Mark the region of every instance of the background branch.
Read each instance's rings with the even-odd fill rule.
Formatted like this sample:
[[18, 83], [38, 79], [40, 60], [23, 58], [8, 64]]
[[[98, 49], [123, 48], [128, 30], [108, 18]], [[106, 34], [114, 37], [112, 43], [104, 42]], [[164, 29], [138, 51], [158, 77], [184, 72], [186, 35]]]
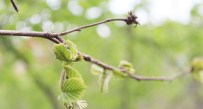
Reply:
[[15, 2], [13, 1], [15, 0], [10, 0], [12, 5], [17, 12], [19, 11], [17, 6]]

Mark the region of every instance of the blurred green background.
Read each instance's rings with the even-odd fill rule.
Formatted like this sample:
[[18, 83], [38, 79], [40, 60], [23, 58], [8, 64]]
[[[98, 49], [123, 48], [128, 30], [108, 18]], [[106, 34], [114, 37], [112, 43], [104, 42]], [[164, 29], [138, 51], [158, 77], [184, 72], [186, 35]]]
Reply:
[[[122, 10], [121, 4], [120, 0], [33, 0], [16, 0], [20, 10], [20, 13], [15, 12], [9, 0], [0, 0], [0, 29], [5, 30], [39, 31], [60, 32], [65, 30], [110, 18], [123, 18], [127, 15], [127, 11], [131, 10], [137, 15], [141, 25], [136, 28], [133, 26], [128, 26], [121, 22], [114, 22], [83, 30], [83, 31], [70, 34], [65, 37], [70, 39], [76, 44], [80, 51], [88, 54], [96, 58], [117, 67], [120, 60], [127, 60], [133, 63], [134, 67], [140, 75], [153, 76], [162, 76], [164, 75], [169, 77], [186, 70], [190, 69], [190, 63], [193, 57], [203, 57], [203, 7], [202, 2], [195, 3], [188, 12], [190, 18], [187, 22], [183, 22], [167, 19], [161, 22], [155, 23], [153, 19], [149, 0], [142, 0], [130, 5], [130, 10], [123, 9], [125, 14], [118, 14], [111, 10], [110, 5]], [[64, 109], [63, 105], [56, 99], [60, 92], [58, 83], [60, 74], [62, 68], [60, 62], [55, 59], [52, 49], [53, 43], [47, 40], [37, 38], [15, 37], [0, 37], [0, 109]], [[110, 83], [110, 89], [108, 94], [101, 94], [98, 85], [98, 77], [90, 74], [90, 64], [85, 62], [80, 62], [74, 65], [82, 74], [88, 87], [84, 96], [88, 103], [88, 109], [199, 109], [203, 107], [203, 89], [202, 84], [194, 81], [192, 77], [187, 75], [172, 82], [139, 82], [129, 79], [118, 79], [113, 77]], [[136, 13], [136, 10], [139, 10], [140, 15], [145, 15], [145, 22]]]

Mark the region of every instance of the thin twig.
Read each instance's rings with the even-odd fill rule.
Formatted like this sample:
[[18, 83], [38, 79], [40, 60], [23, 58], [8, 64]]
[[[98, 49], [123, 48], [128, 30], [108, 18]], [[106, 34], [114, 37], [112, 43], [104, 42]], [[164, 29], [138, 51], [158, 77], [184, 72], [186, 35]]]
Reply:
[[17, 12], [19, 11], [17, 6], [15, 2], [13, 1], [15, 0], [10, 0], [12, 4], [12, 5]]
[[119, 21], [124, 21], [125, 23], [126, 19], [106, 19], [106, 20], [95, 23], [83, 26], [75, 28], [71, 30], [66, 31], [59, 34], [59, 36], [62, 36], [73, 32], [80, 31], [83, 29], [95, 26], [101, 24], [108, 23], [106, 22]]
[[144, 76], [134, 75], [130, 73], [128, 75], [129, 77], [138, 81], [169, 81], [169, 82], [174, 80], [179, 77], [183, 76], [187, 74], [189, 74], [189, 72], [182, 72], [184, 73], [180, 73], [172, 77], [148, 77]]
[[49, 40], [57, 44], [60, 43], [61, 43], [58, 39], [54, 38], [46, 38]]
[[85, 61], [95, 64], [101, 67], [106, 70], [115, 70], [117, 69], [113, 67], [108, 65], [109, 64], [106, 64], [100, 61], [89, 56], [90, 55], [83, 54], [83, 57]]
[[[134, 79], [138, 81], [170, 81], [174, 80], [179, 77], [182, 76], [186, 75], [184, 74], [189, 74], [189, 72], [183, 72], [185, 73], [180, 73], [172, 77], [149, 77], [136, 75], [136, 72], [135, 74], [129, 73], [127, 73], [128, 77]], [[106, 70], [115, 71], [115, 70], [117, 71], [119, 70], [124, 73], [126, 73], [126, 72], [121, 70], [122, 69], [116, 68], [100, 61], [89, 56], [85, 54], [83, 54], [84, 60], [93, 64], [95, 64], [101, 67]]]

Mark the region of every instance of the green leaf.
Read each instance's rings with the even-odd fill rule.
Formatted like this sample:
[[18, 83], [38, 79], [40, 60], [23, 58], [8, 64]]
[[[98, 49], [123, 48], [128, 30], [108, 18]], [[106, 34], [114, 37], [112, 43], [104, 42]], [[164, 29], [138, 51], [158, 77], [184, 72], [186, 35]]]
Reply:
[[81, 98], [83, 94], [84, 90], [86, 87], [83, 81], [81, 80], [83, 79], [72, 77], [74, 78], [67, 79], [64, 84], [62, 88], [62, 92], [63, 92], [59, 97], [59, 99], [63, 101], [64, 102], [68, 102], [66, 103], [70, 102], [73, 102]]
[[74, 104], [73, 102], [74, 107], [73, 105], [74, 109], [83, 109], [87, 107], [87, 104], [85, 100], [77, 100]]
[[91, 73], [94, 75], [98, 75], [103, 73], [104, 71], [104, 69], [94, 64], [92, 64], [91, 69]]
[[122, 78], [126, 77], [127, 75], [119, 70], [113, 70], [113, 74], [117, 77]]
[[192, 65], [192, 72], [196, 72], [202, 70], [203, 70], [203, 59], [201, 58], [195, 58], [194, 60], [193, 58]]
[[119, 68], [123, 70], [127, 73], [135, 73], [135, 71], [132, 64], [127, 61], [120, 61], [119, 66]]
[[67, 49], [65, 45], [61, 43], [62, 44], [55, 44], [54, 47], [53, 51], [54, 49], [54, 53], [56, 57], [56, 58], [62, 61], [69, 62], [72, 60], [71, 51], [68, 49]]
[[67, 78], [71, 78], [74, 77], [78, 78], [82, 78], [81, 74], [76, 70], [72, 67], [68, 65], [64, 65], [63, 67], [64, 67], [66, 74]]
[[81, 78], [72, 77], [72, 78], [66, 80], [62, 89], [63, 92], [67, 92], [80, 91], [86, 88], [86, 87], [84, 83], [81, 79]]
[[195, 58], [192, 62], [192, 70], [191, 71], [195, 79], [195, 80], [199, 81], [203, 83], [203, 59], [201, 58]]
[[62, 93], [58, 96], [58, 100], [62, 101], [64, 103], [62, 104], [71, 105], [71, 100], [70, 102], [67, 94], [63, 92], [64, 93]]
[[83, 54], [78, 52], [78, 57], [77, 55], [76, 61], [82, 61], [84, 58]]
[[72, 41], [68, 40], [66, 40], [67, 43], [72, 54], [74, 58], [77, 58], [78, 56], [78, 51], [76, 46]]
[[119, 67], [121, 67], [132, 68], [133, 67], [132, 64], [127, 61], [123, 60], [121, 62], [120, 60]]
[[66, 79], [66, 72], [64, 70], [61, 72], [59, 84], [61, 88], [61, 90], [63, 86]]
[[202, 83], [203, 83], [203, 71], [201, 71], [193, 73], [193, 75], [195, 79], [196, 80]]
[[67, 102], [65, 98], [66, 96], [66, 94], [62, 94], [64, 95], [60, 95], [58, 98], [58, 99], [63, 100], [65, 101], [63, 101], [65, 106], [69, 109], [82, 109], [86, 108], [88, 104], [87, 103], [85, 100], [78, 100], [74, 102]]

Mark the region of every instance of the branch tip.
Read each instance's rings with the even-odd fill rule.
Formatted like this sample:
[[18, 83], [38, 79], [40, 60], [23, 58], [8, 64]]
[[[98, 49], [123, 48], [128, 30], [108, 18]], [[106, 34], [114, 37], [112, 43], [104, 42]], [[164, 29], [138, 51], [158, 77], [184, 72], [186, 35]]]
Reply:
[[137, 16], [132, 13], [132, 11], [130, 11], [129, 10], [128, 15], [125, 21], [127, 25], [135, 24], [136, 26], [140, 24], [139, 23], [137, 20]]

